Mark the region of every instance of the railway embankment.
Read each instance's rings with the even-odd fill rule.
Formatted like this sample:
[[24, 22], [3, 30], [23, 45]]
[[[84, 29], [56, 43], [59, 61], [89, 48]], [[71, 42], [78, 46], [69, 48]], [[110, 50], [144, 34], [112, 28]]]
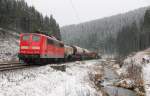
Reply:
[[101, 91], [96, 89], [95, 86], [95, 85], [91, 79], [91, 77], [94, 77], [94, 73], [95, 74], [100, 71], [98, 66], [102, 64], [97, 60], [92, 60], [88, 61], [80, 61], [68, 63], [66, 63], [66, 67], [65, 71], [64, 71], [57, 69], [54, 68], [49, 65], [28, 68], [15, 70], [7, 71], [0, 72], [0, 95], [3, 96], [102, 96]]

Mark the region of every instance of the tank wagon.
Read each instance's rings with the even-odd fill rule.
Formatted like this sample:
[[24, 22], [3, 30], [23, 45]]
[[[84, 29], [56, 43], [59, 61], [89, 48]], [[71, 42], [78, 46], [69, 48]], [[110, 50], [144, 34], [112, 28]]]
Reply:
[[47, 36], [42, 34], [34, 33], [22, 33], [24, 34], [20, 34], [20, 49], [18, 54], [19, 60], [21, 60], [27, 63], [39, 63], [41, 64], [48, 63], [56, 61], [69, 61], [78, 60], [91, 59], [95, 59], [99, 57], [97, 53], [90, 51], [86, 49], [82, 48], [78, 46], [72, 45], [73, 46], [66, 45], [61, 41], [57, 40], [55, 37], [51, 36]]

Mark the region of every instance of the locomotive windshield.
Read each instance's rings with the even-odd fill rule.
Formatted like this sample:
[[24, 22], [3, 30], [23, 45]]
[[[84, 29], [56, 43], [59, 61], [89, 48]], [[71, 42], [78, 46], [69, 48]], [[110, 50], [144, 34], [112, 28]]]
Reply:
[[30, 39], [30, 35], [24, 35], [22, 38], [22, 40], [26, 41]]
[[33, 41], [38, 42], [40, 40], [40, 36], [36, 35], [33, 35], [32, 38]]

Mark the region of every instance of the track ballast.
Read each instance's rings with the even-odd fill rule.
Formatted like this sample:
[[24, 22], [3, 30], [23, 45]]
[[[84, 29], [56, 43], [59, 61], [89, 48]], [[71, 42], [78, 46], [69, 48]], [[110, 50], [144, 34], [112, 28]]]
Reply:
[[23, 64], [19, 62], [13, 62], [15, 63], [11, 62], [13, 63], [0, 63], [0, 71], [5, 71], [9, 70], [20, 69], [29, 67], [29, 65], [27, 64]]

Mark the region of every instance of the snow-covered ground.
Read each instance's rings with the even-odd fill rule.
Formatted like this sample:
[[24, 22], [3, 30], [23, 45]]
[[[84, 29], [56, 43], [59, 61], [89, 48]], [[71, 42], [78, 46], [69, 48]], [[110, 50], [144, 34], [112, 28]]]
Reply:
[[[138, 75], [143, 79], [139, 81], [141, 82], [139, 83], [143, 84], [144, 88], [146, 92], [145, 96], [146, 94], [146, 96], [150, 96], [150, 62], [149, 64], [150, 60], [150, 48], [148, 49], [147, 49], [143, 51], [137, 52], [137, 53], [133, 55], [128, 57], [128, 58], [124, 60], [124, 64], [122, 68], [117, 71], [120, 75], [121, 73], [125, 74], [128, 74], [127, 70], [130, 66], [134, 66], [134, 67], [136, 66], [141, 67], [142, 71], [137, 74], [138, 77]], [[136, 75], [135, 73], [134, 75]]]
[[146, 94], [146, 96], [150, 96], [150, 64], [148, 64], [144, 66], [143, 69], [143, 73], [144, 83]]
[[16, 36], [18, 36], [18, 34], [13, 32], [7, 31], [9, 30], [5, 30], [1, 28], [0, 29], [0, 62], [10, 61], [11, 60], [15, 58], [17, 54], [19, 46], [18, 48], [18, 43], [19, 45], [17, 38], [16, 40]]
[[89, 75], [89, 74], [94, 72], [96, 65], [99, 64], [97, 60], [92, 60], [90, 61], [86, 61], [70, 63], [66, 66], [66, 70], [67, 71], [63, 72], [59, 70], [56, 70], [52, 68], [48, 65], [39, 67], [29, 68], [20, 70], [0, 72], [0, 96], [102, 96], [101, 92], [97, 91], [94, 87], [95, 87], [92, 81], [90, 80]]
[[[52, 68], [48, 65], [38, 67], [34, 67], [25, 69], [21, 69], [9, 71], [0, 72], [0, 96], [102, 96], [101, 91], [100, 93], [97, 89], [96, 91], [95, 85], [91, 79], [91, 74], [95, 74], [97, 69], [95, 65], [98, 64], [97, 60], [91, 60], [93, 61], [76, 62], [72, 63], [68, 63], [67, 67], [65, 72], [58, 70]], [[0, 62], [5, 62], [15, 60], [18, 52], [18, 48], [19, 43], [16, 37], [18, 37], [18, 34], [14, 32], [0, 28]]]

